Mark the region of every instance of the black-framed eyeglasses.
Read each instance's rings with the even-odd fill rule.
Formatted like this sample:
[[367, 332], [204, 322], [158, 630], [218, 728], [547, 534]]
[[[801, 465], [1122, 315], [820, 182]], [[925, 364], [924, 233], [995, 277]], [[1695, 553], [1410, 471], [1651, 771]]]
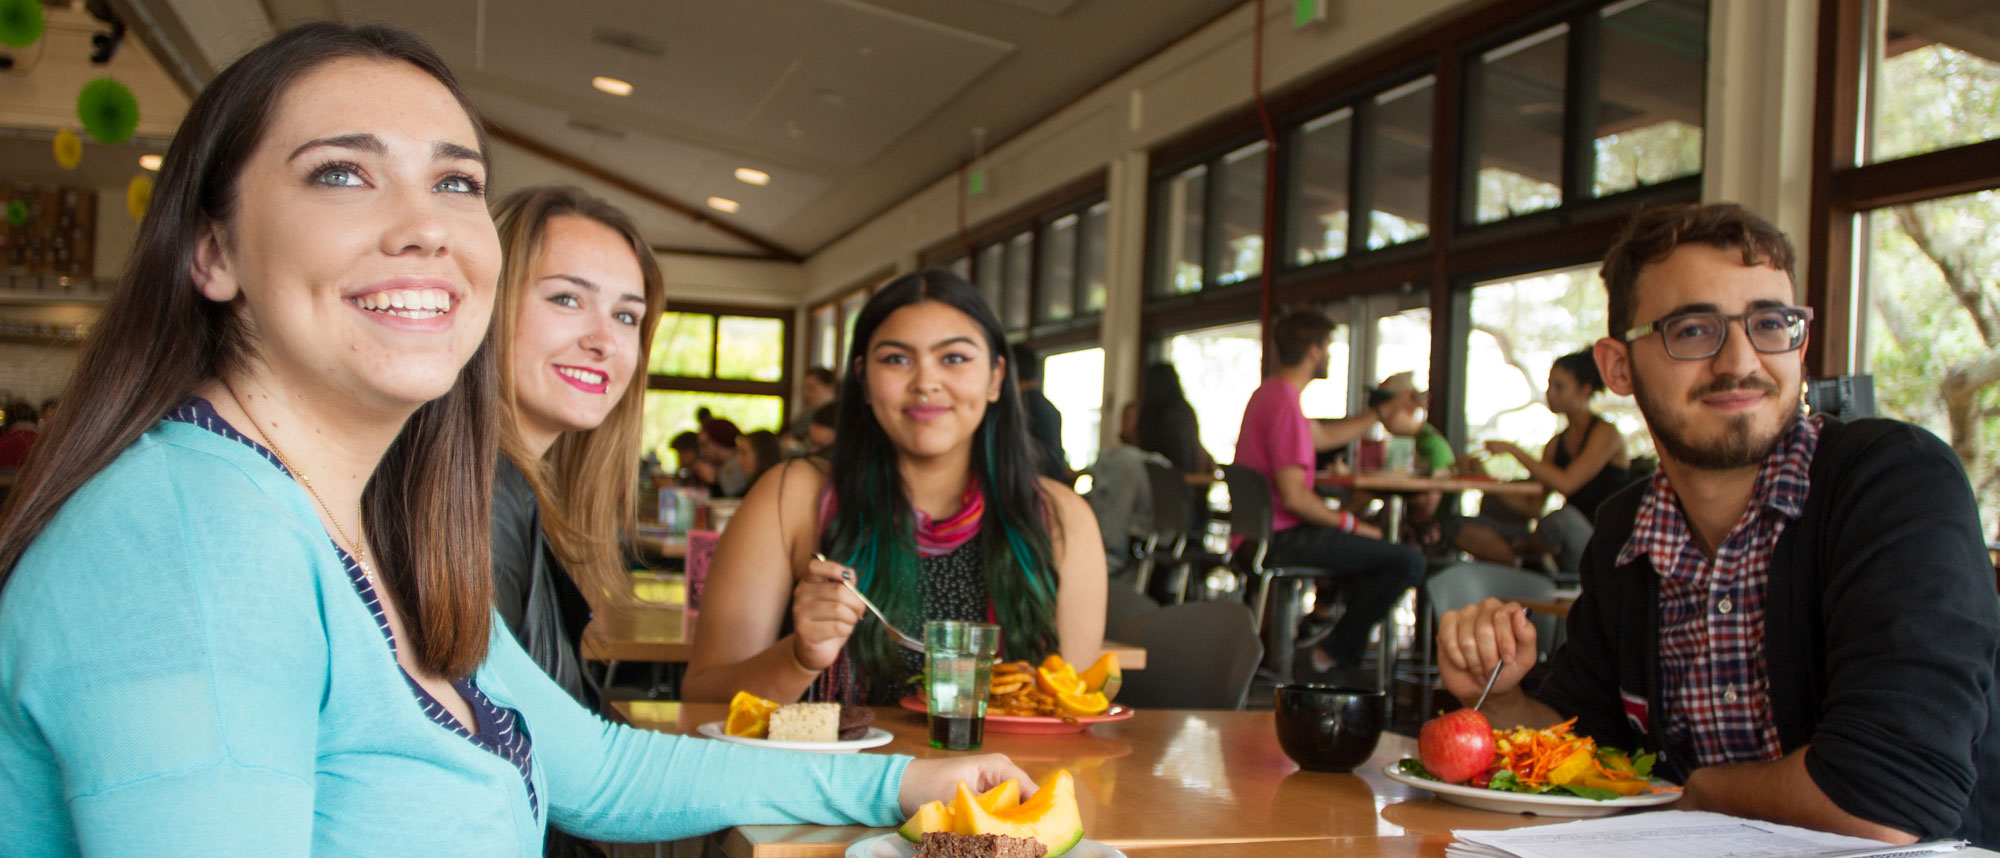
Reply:
[[1791, 306], [1757, 308], [1735, 315], [1703, 312], [1676, 314], [1627, 330], [1622, 339], [1628, 344], [1656, 332], [1660, 334], [1669, 356], [1681, 360], [1694, 360], [1710, 358], [1719, 353], [1726, 340], [1731, 322], [1741, 322], [1752, 346], [1757, 352], [1768, 354], [1784, 353], [1800, 348], [1805, 342], [1809, 322], [1815, 317], [1812, 308]]

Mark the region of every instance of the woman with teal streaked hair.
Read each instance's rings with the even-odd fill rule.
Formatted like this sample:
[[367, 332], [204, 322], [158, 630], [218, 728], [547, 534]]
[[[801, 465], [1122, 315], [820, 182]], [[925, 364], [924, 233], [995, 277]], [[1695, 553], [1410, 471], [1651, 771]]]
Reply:
[[900, 277], [873, 295], [856, 320], [843, 387], [835, 448], [825, 472], [800, 459], [768, 473], [755, 484], [715, 551], [683, 691], [689, 700], [725, 700], [741, 689], [774, 700], [821, 699], [884, 705], [913, 690], [922, 659], [892, 646], [882, 628], [840, 583], [843, 570], [852, 568], [856, 584], [904, 630], [919, 635], [925, 619], [989, 620], [1002, 626], [1002, 658], [1038, 660], [1058, 651], [1071, 663], [1090, 664], [1102, 649], [1106, 575], [1096, 521], [1086, 503], [1065, 485], [1038, 476], [999, 320], [975, 288], [950, 272], [932, 269]]

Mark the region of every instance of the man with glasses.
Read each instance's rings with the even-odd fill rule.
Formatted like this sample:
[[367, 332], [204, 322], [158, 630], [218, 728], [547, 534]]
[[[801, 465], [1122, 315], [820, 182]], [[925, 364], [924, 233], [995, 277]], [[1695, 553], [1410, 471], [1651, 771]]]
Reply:
[[1888, 420], [1841, 421], [1801, 412], [1802, 385], [1811, 309], [1794, 305], [1793, 250], [1781, 232], [1738, 205], [1692, 204], [1640, 211], [1611, 250], [1603, 268], [1612, 335], [1596, 343], [1595, 358], [1613, 392], [1635, 395], [1659, 451], [1659, 473], [1604, 502], [1583, 565], [1583, 594], [1570, 610], [1567, 643], [1532, 696], [1518, 686], [1533, 661], [1535, 631], [1517, 604], [1488, 600], [1441, 617], [1438, 644], [1444, 685], [1461, 700], [1476, 698], [1495, 662], [1504, 662], [1485, 710], [1496, 725], [1548, 725], [1571, 717], [1601, 745], [1658, 751], [1657, 775], [1686, 785], [1679, 807], [1720, 811], [1900, 843], [1947, 836], [2000, 845], [2000, 680], [2000, 611], [1971, 488], [1953, 451], [1923, 429]]

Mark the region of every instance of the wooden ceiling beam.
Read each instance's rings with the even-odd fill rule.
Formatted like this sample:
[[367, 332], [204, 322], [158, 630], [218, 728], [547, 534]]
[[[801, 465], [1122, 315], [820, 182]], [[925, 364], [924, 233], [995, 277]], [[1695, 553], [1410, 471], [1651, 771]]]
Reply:
[[797, 263], [804, 259], [801, 255], [763, 236], [711, 216], [701, 208], [673, 198], [633, 180], [537, 140], [509, 127], [487, 119], [485, 125], [488, 134], [494, 138], [526, 150], [531, 153], [682, 215], [699, 224], [708, 224], [722, 232], [758, 248], [769, 258]]

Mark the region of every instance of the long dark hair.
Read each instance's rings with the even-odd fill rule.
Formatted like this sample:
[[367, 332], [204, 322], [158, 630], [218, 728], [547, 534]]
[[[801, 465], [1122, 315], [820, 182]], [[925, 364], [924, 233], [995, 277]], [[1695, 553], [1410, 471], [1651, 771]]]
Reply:
[[[290, 28], [231, 64], [193, 100], [165, 155], [150, 206], [117, 289], [91, 334], [53, 425], [45, 427], [0, 519], [0, 587], [33, 541], [71, 496], [161, 418], [205, 383], [240, 371], [252, 350], [233, 305], [210, 302], [198, 293], [190, 272], [197, 244], [207, 228], [226, 228], [238, 214], [238, 178], [292, 84], [328, 62], [349, 57], [410, 64], [434, 78], [455, 96], [477, 131], [481, 126], [469, 100], [443, 61], [419, 39], [395, 28], [312, 22]], [[495, 454], [495, 366], [490, 345], [481, 345], [448, 393], [418, 409], [386, 452], [363, 493], [369, 541], [384, 580], [399, 602], [419, 666], [449, 676], [467, 676], [485, 656], [491, 598], [488, 530], [492, 466]]]
[[1155, 362], [1147, 365], [1143, 378], [1135, 442], [1139, 448], [1166, 456], [1178, 470], [1191, 473], [1201, 469], [1201, 455], [1196, 414], [1186, 398], [1176, 369], [1171, 363]]
[[[832, 456], [831, 477], [835, 508], [820, 537], [823, 551], [858, 571], [860, 587], [903, 629], [922, 626], [921, 564], [915, 538], [915, 516], [900, 477], [897, 451], [866, 403], [867, 351], [875, 330], [897, 309], [931, 300], [962, 311], [980, 327], [993, 362], [1009, 353], [997, 316], [975, 287], [948, 270], [930, 269], [897, 278], [871, 297], [857, 318], [841, 393], [836, 455]], [[1011, 363], [998, 400], [989, 405], [972, 439], [970, 471], [984, 493], [985, 512], [979, 537], [988, 591], [1009, 658], [1037, 660], [1055, 648], [1056, 575], [1051, 538], [1051, 508], [1042, 488]], [[879, 623], [857, 625], [859, 663], [865, 673], [897, 661]]]
[[1586, 396], [1592, 396], [1604, 389], [1604, 382], [1591, 349], [1587, 349], [1562, 356], [1553, 361], [1552, 367], [1564, 369], [1576, 382], [1587, 390]]

